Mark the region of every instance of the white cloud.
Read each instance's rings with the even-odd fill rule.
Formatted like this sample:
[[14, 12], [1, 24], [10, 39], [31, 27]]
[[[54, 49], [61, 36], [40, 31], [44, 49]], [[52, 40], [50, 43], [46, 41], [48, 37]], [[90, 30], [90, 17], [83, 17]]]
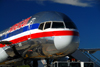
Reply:
[[39, 3], [43, 3], [45, 1], [51, 1], [57, 3], [63, 4], [67, 4], [75, 6], [86, 7], [91, 7], [95, 0], [22, 0], [25, 1], [37, 1]]
[[91, 7], [92, 6], [91, 2], [92, 4], [94, 0], [37, 0], [42, 2], [47, 1], [51, 1], [56, 3], [67, 4], [75, 6], [87, 7]]
[[76, 6], [87, 7], [92, 6], [89, 2], [85, 3], [82, 2], [82, 0], [51, 0], [51, 1], [59, 3], [72, 5]]

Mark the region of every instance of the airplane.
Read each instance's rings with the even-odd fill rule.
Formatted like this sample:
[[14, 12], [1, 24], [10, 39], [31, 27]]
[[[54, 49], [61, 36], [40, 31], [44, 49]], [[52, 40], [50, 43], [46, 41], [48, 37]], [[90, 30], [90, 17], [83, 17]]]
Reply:
[[38, 66], [38, 60], [42, 59], [46, 59], [47, 61], [47, 67], [49, 64], [49, 59], [55, 59], [61, 57], [65, 57], [63, 56], [69, 55], [76, 51], [79, 46], [80, 39], [78, 30], [77, 28], [71, 19], [66, 15], [60, 12], [52, 11], [44, 11], [39, 13], [38, 13], [26, 19], [15, 24], [9, 28], [5, 30], [0, 32], [0, 64], [11, 64], [13, 62], [21, 61], [23, 63], [28, 63], [30, 60], [34, 62], [33, 65], [36, 67]]

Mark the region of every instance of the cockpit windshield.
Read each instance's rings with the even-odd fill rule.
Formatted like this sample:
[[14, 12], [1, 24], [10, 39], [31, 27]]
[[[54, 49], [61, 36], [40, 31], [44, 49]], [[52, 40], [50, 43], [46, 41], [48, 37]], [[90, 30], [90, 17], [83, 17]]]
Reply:
[[53, 28], [64, 28], [64, 23], [62, 22], [53, 22], [52, 27]]
[[39, 28], [40, 30], [44, 30], [50, 28], [65, 28], [64, 23], [62, 22], [52, 22], [48, 21], [50, 22], [45, 22], [40, 24]]
[[73, 22], [63, 22], [59, 21], [58, 22], [56, 21], [55, 21], [51, 22], [53, 21], [49, 21], [47, 22], [41, 23], [39, 27], [40, 30], [43, 30], [51, 28], [57, 28], [55, 29], [60, 28], [66, 28], [73, 29], [77, 29]]
[[77, 29], [74, 23], [72, 22], [65, 22], [66, 28], [75, 29]]

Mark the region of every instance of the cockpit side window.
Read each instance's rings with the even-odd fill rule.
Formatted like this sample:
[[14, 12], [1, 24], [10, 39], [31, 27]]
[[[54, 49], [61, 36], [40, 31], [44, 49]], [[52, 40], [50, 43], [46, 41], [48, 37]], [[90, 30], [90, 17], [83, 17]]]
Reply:
[[45, 25], [44, 29], [50, 28], [51, 24], [51, 22], [46, 22]]
[[39, 27], [40, 30], [43, 30], [44, 23], [41, 23]]
[[52, 27], [53, 28], [64, 28], [64, 23], [62, 22], [53, 22]]

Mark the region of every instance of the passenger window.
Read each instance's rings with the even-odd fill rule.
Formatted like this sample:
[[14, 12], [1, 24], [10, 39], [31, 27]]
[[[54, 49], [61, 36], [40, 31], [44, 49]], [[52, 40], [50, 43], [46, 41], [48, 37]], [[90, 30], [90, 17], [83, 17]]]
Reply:
[[63, 22], [53, 22], [52, 28], [64, 28], [64, 26]]
[[50, 28], [51, 24], [51, 22], [46, 22], [44, 30], [45, 29]]
[[44, 23], [41, 23], [39, 27], [40, 30], [43, 30]]

